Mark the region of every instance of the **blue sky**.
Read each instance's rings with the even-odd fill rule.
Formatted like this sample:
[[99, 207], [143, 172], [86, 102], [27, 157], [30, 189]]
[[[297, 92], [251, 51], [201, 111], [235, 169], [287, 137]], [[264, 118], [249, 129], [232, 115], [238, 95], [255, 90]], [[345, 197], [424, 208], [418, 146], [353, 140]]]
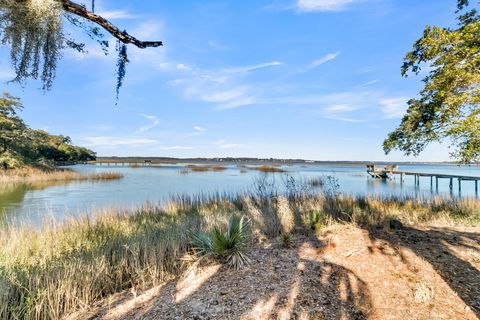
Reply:
[[129, 46], [130, 61], [124, 86], [121, 91], [119, 103], [115, 107], [115, 52], [106, 57], [97, 45], [80, 34], [87, 44], [88, 55], [66, 50], [58, 68], [54, 88], [48, 92], [39, 91], [40, 83], [31, 80], [23, 87], [4, 83], [13, 76], [8, 64], [8, 48], [0, 48], [0, 79], [4, 90], [22, 98], [25, 108], [23, 116], [33, 128], [43, 128], [53, 133], [69, 135], [75, 143], [92, 148], [100, 155], [198, 157], [239, 156], [291, 158], [322, 160], [402, 160], [439, 161], [448, 160], [448, 147], [435, 144], [417, 158], [403, 156], [397, 152], [384, 156], [381, 146], [383, 139], [399, 122], [409, 98], [415, 97], [421, 87], [421, 77], [401, 78], [400, 71], [403, 57], [428, 24], [447, 26], [455, 24], [455, 0], [304, 0], [212, 1], [97, 0], [96, 9], [122, 28], [144, 40], [164, 40], [164, 47], [141, 50]]

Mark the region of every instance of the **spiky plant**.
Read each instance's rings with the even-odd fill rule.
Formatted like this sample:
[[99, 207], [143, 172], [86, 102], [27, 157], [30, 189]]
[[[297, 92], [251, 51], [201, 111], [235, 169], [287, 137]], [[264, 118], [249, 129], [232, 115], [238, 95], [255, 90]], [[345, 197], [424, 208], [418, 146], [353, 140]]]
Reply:
[[199, 232], [197, 233], [193, 233], [192, 236], [192, 240], [194, 247], [198, 254], [203, 255], [201, 256], [206, 255], [212, 253], [213, 251], [212, 238], [211, 234], [204, 232]]
[[291, 248], [291, 247], [293, 243], [293, 237], [291, 233], [283, 232], [282, 232], [279, 237], [281, 243], [283, 247], [287, 248]]
[[192, 238], [195, 247], [198, 253], [202, 255], [212, 254], [217, 258], [224, 262], [231, 267], [238, 269], [242, 269], [251, 262], [247, 255], [248, 249], [248, 220], [243, 216], [231, 216], [229, 220], [226, 232], [224, 233], [216, 227], [211, 233], [197, 233]]

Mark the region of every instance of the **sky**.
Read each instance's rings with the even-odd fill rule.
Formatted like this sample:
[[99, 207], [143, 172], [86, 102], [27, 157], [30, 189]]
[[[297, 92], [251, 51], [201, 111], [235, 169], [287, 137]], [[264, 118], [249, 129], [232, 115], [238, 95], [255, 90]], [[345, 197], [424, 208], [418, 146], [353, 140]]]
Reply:
[[79, 31], [71, 30], [74, 35], [85, 41], [88, 55], [66, 50], [57, 68], [57, 76], [52, 90], [43, 92], [39, 82], [29, 81], [23, 86], [7, 83], [13, 76], [9, 63], [9, 49], [0, 46], [0, 80], [3, 90], [21, 98], [25, 108], [21, 115], [31, 127], [70, 136], [75, 144], [89, 147], [102, 156], [225, 157], [298, 158], [317, 160], [444, 161], [449, 159], [449, 149], [445, 143], [432, 145], [418, 157], [406, 157], [399, 152], [384, 155], [382, 141], [399, 123], [406, 108], [406, 101], [417, 96], [422, 87], [422, 80], [428, 70], [417, 76], [401, 77], [400, 70], [404, 56], [421, 35], [426, 25], [455, 26], [455, 0], [260, 0], [253, 1], [199, 0], [166, 1], [150, 0], [96, 0], [96, 11], [141, 40], [162, 40], [165, 46], [141, 50], [129, 45], [128, 51], [130, 61], [117, 106], [115, 104], [116, 56], [113, 49], [106, 57], [100, 47]]

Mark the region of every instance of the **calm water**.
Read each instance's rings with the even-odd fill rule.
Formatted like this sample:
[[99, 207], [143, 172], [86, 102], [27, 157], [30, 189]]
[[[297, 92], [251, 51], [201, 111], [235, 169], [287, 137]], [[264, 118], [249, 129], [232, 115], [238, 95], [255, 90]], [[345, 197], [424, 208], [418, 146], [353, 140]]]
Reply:
[[[72, 168], [78, 171], [86, 173], [114, 171], [122, 173], [124, 178], [116, 181], [100, 182], [77, 182], [65, 184], [41, 184], [33, 186], [18, 186], [10, 188], [0, 188], [0, 214], [4, 219], [30, 223], [39, 223], [44, 219], [52, 217], [59, 219], [63, 217], [92, 212], [103, 208], [114, 207], [135, 207], [147, 202], [157, 203], [167, 200], [173, 195], [184, 194], [194, 194], [218, 192], [239, 192], [252, 190], [254, 179], [260, 175], [258, 171], [248, 170], [245, 174], [235, 165], [229, 166], [227, 170], [219, 172], [191, 172], [185, 175], [178, 172], [184, 167], [179, 165], [136, 168], [113, 166], [78, 165]], [[397, 195], [416, 195], [429, 196], [436, 194], [436, 190], [430, 190], [430, 178], [421, 178], [419, 188], [415, 188], [412, 176], [406, 177], [403, 186], [398, 181], [384, 181], [368, 178], [364, 166], [317, 165], [282, 166], [291, 175], [299, 179], [329, 175], [337, 176], [341, 192], [356, 194]], [[480, 166], [430, 165], [417, 165], [401, 165], [399, 169], [403, 171], [443, 173], [473, 176], [480, 176]], [[461, 196], [475, 196], [474, 183], [469, 181], [463, 181]], [[450, 196], [447, 179], [440, 179], [439, 194], [443, 196]], [[284, 174], [276, 173], [275, 178], [278, 184], [282, 184]], [[455, 179], [453, 196], [459, 196], [458, 183]]]

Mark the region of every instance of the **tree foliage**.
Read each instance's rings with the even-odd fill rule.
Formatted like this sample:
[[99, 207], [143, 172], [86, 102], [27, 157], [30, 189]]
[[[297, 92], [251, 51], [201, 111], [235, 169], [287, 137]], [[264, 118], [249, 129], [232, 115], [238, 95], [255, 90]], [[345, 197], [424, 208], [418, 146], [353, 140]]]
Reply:
[[423, 80], [424, 86], [417, 98], [408, 101], [408, 109], [398, 128], [389, 134], [383, 145], [386, 153], [394, 149], [398, 149], [409, 155], [417, 155], [425, 149], [430, 142], [448, 140], [453, 149], [451, 156], [463, 162], [480, 161], [480, 16], [475, 5], [470, 4], [468, 0], [459, 0], [457, 14], [458, 25], [454, 28], [444, 28], [433, 26], [426, 27], [421, 38], [415, 42], [412, 49], [405, 57], [402, 69], [402, 75], [406, 77], [411, 73], [418, 75], [424, 67], [432, 69]]
[[0, 165], [3, 169], [20, 167], [26, 165], [31, 165], [35, 166], [42, 165], [50, 165], [54, 161], [87, 161], [96, 159], [95, 153], [91, 150], [73, 145], [70, 138], [62, 135], [52, 135], [45, 131], [41, 130], [34, 130], [28, 127], [20, 117], [17, 112], [22, 109], [22, 105], [19, 99], [12, 96], [5, 92], [0, 99]]
[[130, 35], [125, 31], [120, 31], [117, 27], [101, 16], [94, 13], [95, 2], [92, 0], [92, 12], [84, 6], [68, 0], [0, 0], [0, 40], [2, 44], [10, 47], [11, 63], [17, 76], [12, 80], [23, 84], [29, 78], [41, 80], [44, 90], [50, 90], [53, 83], [58, 62], [61, 58], [64, 49], [72, 49], [86, 53], [84, 43], [79, 42], [66, 31], [66, 23], [84, 32], [101, 46], [104, 52], [108, 54], [109, 43], [102, 31], [104, 30], [116, 38], [119, 43], [116, 47], [119, 61], [117, 65], [117, 98], [125, 73], [125, 66], [128, 61], [126, 45], [132, 44], [140, 48], [157, 47], [163, 44], [159, 41], [141, 41]]

